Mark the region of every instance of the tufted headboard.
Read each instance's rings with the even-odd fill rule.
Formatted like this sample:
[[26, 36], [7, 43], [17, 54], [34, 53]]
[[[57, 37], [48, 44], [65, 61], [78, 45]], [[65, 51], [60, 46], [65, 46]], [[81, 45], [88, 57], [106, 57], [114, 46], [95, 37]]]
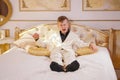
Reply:
[[[108, 47], [109, 45], [109, 34], [106, 33], [100, 30], [93, 28], [92, 28], [88, 26], [73, 24], [71, 24], [71, 30], [77, 34], [80, 38], [86, 42], [93, 41], [99, 46], [101, 46]], [[16, 33], [15, 38], [17, 39], [23, 35], [27, 33], [32, 34], [34, 34], [36, 32], [42, 32], [42, 34], [45, 34], [49, 31], [53, 30], [54, 32], [54, 30], [57, 31], [58, 29], [57, 24], [40, 24], [42, 25], [33, 26], [32, 28], [24, 30], [23, 32], [23, 29], [21, 33], [19, 29], [18, 27], [17, 31], [17, 35], [15, 30], [15, 35]], [[19, 34], [18, 31], [18, 29], [19, 30]]]

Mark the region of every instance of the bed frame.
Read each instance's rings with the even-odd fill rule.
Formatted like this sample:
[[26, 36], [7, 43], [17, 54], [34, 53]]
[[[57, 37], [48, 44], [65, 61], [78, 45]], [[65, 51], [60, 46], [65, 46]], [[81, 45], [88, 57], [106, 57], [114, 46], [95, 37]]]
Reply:
[[[71, 30], [77, 34], [78, 34], [80, 38], [86, 42], [88, 42], [90, 40], [91, 41], [92, 40], [93, 41], [99, 46], [107, 47], [111, 54], [112, 50], [112, 47], [110, 47], [114, 44], [110, 43], [111, 39], [109, 39], [110, 34], [111, 30], [109, 31], [104, 31], [94, 28], [93, 28], [89, 26], [80, 25], [76, 24], [71, 24]], [[34, 32], [41, 29], [39, 28], [42, 27], [47, 27], [48, 32], [50, 29], [57, 30], [57, 24], [55, 23], [52, 24], [43, 24], [34, 26], [28, 29], [21, 29], [18, 27], [15, 28], [15, 40], [19, 39], [20, 36], [24, 34], [30, 32], [28, 33], [33, 32]]]

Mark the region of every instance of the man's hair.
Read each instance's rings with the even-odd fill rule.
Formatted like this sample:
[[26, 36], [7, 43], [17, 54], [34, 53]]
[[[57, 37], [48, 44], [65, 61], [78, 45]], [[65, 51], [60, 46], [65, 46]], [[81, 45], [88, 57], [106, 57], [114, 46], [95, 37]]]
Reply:
[[58, 16], [57, 22], [62, 22], [66, 19], [68, 21], [70, 20], [65, 16], [60, 16], [59, 18]]

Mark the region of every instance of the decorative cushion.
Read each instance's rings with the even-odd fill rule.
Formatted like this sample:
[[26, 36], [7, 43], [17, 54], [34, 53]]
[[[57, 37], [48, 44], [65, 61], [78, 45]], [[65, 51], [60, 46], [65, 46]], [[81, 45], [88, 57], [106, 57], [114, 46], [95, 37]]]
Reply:
[[78, 56], [87, 55], [87, 54], [91, 54], [96, 53], [89, 47], [83, 47], [81, 48], [80, 48], [75, 51]]
[[35, 45], [35, 42], [33, 40], [27, 39], [20, 39], [16, 41], [13, 43], [13, 44], [21, 48], [25, 48], [25, 46], [30, 45]]
[[31, 46], [27, 45], [29, 46], [25, 46], [27, 47], [25, 48], [27, 52], [33, 55], [38, 56], [49, 56], [50, 55], [50, 51], [48, 49], [41, 47]]
[[35, 45], [35, 41], [33, 37], [31, 36], [33, 35], [26, 34], [25, 33], [22, 37], [14, 42], [12, 43], [21, 48], [24, 48], [28, 45]]

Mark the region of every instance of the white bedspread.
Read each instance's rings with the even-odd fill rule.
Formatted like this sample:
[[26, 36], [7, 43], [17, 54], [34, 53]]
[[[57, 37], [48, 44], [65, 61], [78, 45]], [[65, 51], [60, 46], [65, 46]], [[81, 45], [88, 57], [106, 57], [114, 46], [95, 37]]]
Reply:
[[22, 49], [15, 47], [11, 49], [4, 54], [0, 56], [0, 80], [117, 80], [116, 76], [111, 60], [107, 49], [102, 47], [99, 47], [99, 51], [95, 54], [82, 56], [77, 57], [78, 62], [79, 60], [80, 66], [79, 70], [73, 72], [66, 72], [68, 73], [62, 72], [57, 72], [51, 71], [49, 67], [50, 63], [50, 59], [47, 57], [39, 56], [35, 56], [28, 54]]

